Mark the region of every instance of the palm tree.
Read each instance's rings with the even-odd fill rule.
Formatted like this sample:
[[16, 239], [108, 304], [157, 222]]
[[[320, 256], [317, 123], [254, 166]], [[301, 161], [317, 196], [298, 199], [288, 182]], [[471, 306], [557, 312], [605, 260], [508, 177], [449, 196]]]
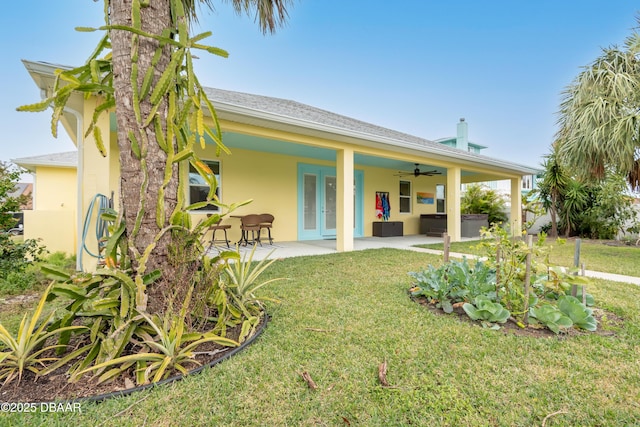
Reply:
[[635, 30], [626, 40], [622, 49], [615, 47], [604, 49], [602, 55], [582, 71], [564, 92], [559, 112], [558, 153], [561, 158], [571, 169], [572, 173], [585, 177], [603, 179], [608, 171], [620, 172], [627, 176], [628, 183], [635, 189], [640, 188], [640, 36]]
[[552, 226], [550, 234], [551, 237], [558, 237], [558, 215], [562, 208], [562, 196], [570, 182], [570, 178], [567, 174], [563, 166], [559, 161], [556, 151], [554, 150], [551, 154], [546, 157], [543, 163], [544, 172], [542, 181], [540, 182], [538, 192], [544, 208], [550, 213]]
[[[171, 161], [167, 151], [178, 153], [181, 149], [175, 136], [165, 143], [157, 132], [168, 132], [173, 124], [168, 122], [171, 102], [178, 103], [180, 98], [187, 96], [187, 90], [171, 94], [169, 89], [159, 99], [153, 100], [153, 96], [141, 96], [135, 91], [145, 86], [145, 76], [152, 76], [148, 94], [153, 94], [175, 57], [175, 46], [161, 40], [168, 35], [181, 43], [189, 29], [189, 22], [197, 22], [197, 5], [213, 8], [212, 0], [154, 0], [142, 6], [140, 1], [105, 0], [108, 12], [106, 18], [112, 50], [112, 71], [121, 177], [121, 205], [125, 227], [124, 235], [128, 236], [133, 270], [162, 271], [162, 278], [156, 292], [149, 295], [150, 311], [163, 310], [162, 303], [154, 309], [151, 305], [153, 297], [162, 301], [163, 287], [172, 287], [178, 280], [178, 274], [168, 261], [172, 234], [165, 232], [176, 220], [176, 212], [183, 208], [180, 204], [182, 189], [179, 184], [179, 163]], [[274, 32], [277, 26], [283, 25], [287, 17], [286, 7], [290, 0], [228, 0], [238, 13], [255, 11], [255, 16], [263, 33]], [[143, 125], [139, 117], [155, 116], [159, 119], [154, 126]], [[179, 71], [188, 57], [176, 65]], [[148, 248], [154, 249], [141, 261]], [[138, 28], [139, 35], [126, 28]], [[174, 148], [163, 148], [168, 141]], [[170, 102], [170, 96], [174, 96], [179, 100]], [[142, 32], [157, 38], [141, 36]]]
[[[120, 167], [120, 212], [122, 219], [107, 248], [107, 261], [114, 260], [119, 247], [131, 262], [130, 268], [137, 287], [136, 305], [139, 310], [164, 311], [169, 293], [180, 283], [190, 282], [180, 275], [178, 263], [171, 263], [170, 248], [176, 233], [190, 229], [190, 220], [184, 198], [186, 190], [180, 176], [185, 176], [185, 159], [201, 174], [211, 188], [208, 202], [215, 202], [215, 177], [206, 165], [198, 159], [193, 147], [197, 140], [204, 145], [204, 135], [210, 137], [222, 150], [221, 132], [213, 108], [193, 71], [192, 50], [197, 49], [224, 56], [228, 55], [224, 50], [201, 44], [211, 32], [190, 36], [190, 24], [198, 20], [198, 6], [213, 8], [213, 0], [105, 0], [105, 26], [98, 28], [107, 32], [85, 65], [61, 73], [62, 86], [55, 85], [52, 96], [39, 103], [20, 107], [24, 111], [43, 111], [53, 107], [53, 122], [59, 121], [64, 107], [72, 92], [76, 91], [95, 96], [98, 101], [87, 132], [93, 132], [98, 148], [106, 157], [107, 153], [97, 121], [100, 116], [115, 109]], [[238, 13], [253, 13], [263, 33], [272, 33], [286, 21], [288, 0], [222, 0], [230, 3]], [[213, 128], [205, 127], [203, 117], [206, 109], [212, 117]], [[161, 277], [147, 291], [144, 277], [156, 277]], [[195, 275], [197, 264], [189, 269]], [[192, 241], [197, 241], [197, 236], [191, 236]]]

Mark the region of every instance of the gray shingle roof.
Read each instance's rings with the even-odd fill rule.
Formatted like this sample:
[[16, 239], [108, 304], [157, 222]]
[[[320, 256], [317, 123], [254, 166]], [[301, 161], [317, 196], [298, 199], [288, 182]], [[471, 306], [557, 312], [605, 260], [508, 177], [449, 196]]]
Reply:
[[453, 153], [458, 153], [462, 151], [454, 148], [445, 146], [436, 142], [405, 133], [386, 128], [328, 111], [295, 101], [285, 99], [212, 88], [205, 88], [206, 93], [214, 105], [221, 103], [234, 105], [240, 107], [279, 115], [310, 123], [317, 124], [400, 141], [441, 149], [449, 150]]
[[65, 152], [42, 155], [20, 158], [12, 159], [11, 161], [16, 164], [27, 169], [32, 170], [37, 166], [52, 166], [73, 168], [77, 167], [77, 151], [73, 151], [69, 152]]
[[437, 153], [442, 156], [459, 160], [464, 159], [468, 161], [520, 171], [524, 173], [534, 173], [535, 169], [522, 165], [445, 145], [438, 142], [379, 126], [291, 100], [219, 89], [215, 88], [205, 88], [207, 95], [218, 111], [233, 106], [237, 107], [247, 114], [252, 112], [269, 114], [277, 119], [292, 120], [301, 125], [312, 127], [329, 128], [337, 134], [356, 133], [364, 139], [378, 140], [390, 145], [400, 148], [407, 148], [426, 153]]
[[[379, 126], [291, 100], [205, 87], [207, 94], [219, 113], [226, 113], [246, 120], [260, 120], [273, 126], [293, 126], [310, 132], [314, 131], [334, 135], [327, 137], [339, 140], [346, 138], [353, 142], [355, 138], [365, 145], [369, 143], [380, 144], [391, 150], [411, 150], [419, 154], [449, 159], [458, 162], [475, 163], [520, 173], [536, 173], [533, 168], [471, 152], [465, 151], [423, 138]], [[55, 68], [67, 69], [71, 67], [51, 63], [27, 61], [22, 61], [37, 82], [42, 75], [53, 76]]]

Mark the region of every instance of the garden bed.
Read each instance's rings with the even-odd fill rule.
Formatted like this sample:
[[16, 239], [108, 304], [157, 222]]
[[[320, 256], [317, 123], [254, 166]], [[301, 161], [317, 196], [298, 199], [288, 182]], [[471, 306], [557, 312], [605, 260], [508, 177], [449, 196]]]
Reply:
[[[85, 375], [77, 381], [72, 383], [68, 381], [69, 377], [66, 373], [71, 365], [78, 360], [73, 360], [50, 374], [37, 379], [32, 372], [27, 371], [20, 382], [15, 381], [5, 386], [0, 387], [0, 402], [20, 402], [24, 403], [37, 402], [68, 401], [100, 401], [113, 397], [122, 396], [151, 387], [155, 387], [181, 380], [185, 376], [174, 370], [168, 379], [136, 387], [133, 372], [116, 377], [113, 381], [100, 384], [96, 383], [96, 378], [90, 374]], [[189, 372], [189, 376], [198, 373], [205, 368], [213, 366], [239, 352], [252, 343], [262, 332], [267, 323], [268, 316], [264, 315], [254, 334], [237, 347], [226, 347], [212, 342], [208, 342], [201, 345], [194, 351], [194, 359], [200, 364]], [[240, 334], [242, 324], [235, 327], [227, 329], [227, 338], [237, 340]]]
[[[599, 328], [593, 332], [573, 328], [565, 329], [559, 335], [540, 325], [534, 325], [530, 324], [523, 328], [519, 326], [512, 320], [500, 325], [500, 331], [505, 334], [509, 334], [518, 336], [540, 338], [565, 338], [586, 335], [611, 336], [615, 336], [615, 330], [623, 326], [624, 320], [615, 314], [601, 309], [595, 308], [593, 314], [594, 318], [598, 321]], [[471, 319], [462, 308], [460, 305], [454, 305], [452, 313], [446, 313], [423, 296], [411, 297], [416, 302], [425, 307], [431, 312], [440, 316], [455, 316], [458, 320], [474, 325], [478, 327], [482, 327], [480, 323]]]
[[[72, 364], [78, 361], [74, 360], [50, 374], [37, 379], [32, 372], [26, 371], [20, 383], [15, 381], [0, 388], [0, 402], [20, 402], [24, 403], [37, 402], [68, 401], [99, 401], [112, 397], [126, 395], [133, 392], [181, 380], [184, 376], [177, 371], [173, 371], [169, 378], [156, 383], [152, 383], [140, 386], [135, 386], [135, 379], [132, 372], [127, 375], [122, 375], [109, 382], [98, 384], [95, 377], [88, 373], [73, 383], [68, 382], [69, 377], [66, 373]], [[262, 332], [267, 322], [267, 316], [264, 315], [254, 334], [237, 347], [225, 347], [213, 342], [207, 342], [196, 348], [194, 359], [200, 364], [190, 371], [189, 375], [195, 374], [224, 360], [242, 350], [256, 339]], [[227, 338], [237, 340], [241, 330], [241, 324], [227, 330]]]

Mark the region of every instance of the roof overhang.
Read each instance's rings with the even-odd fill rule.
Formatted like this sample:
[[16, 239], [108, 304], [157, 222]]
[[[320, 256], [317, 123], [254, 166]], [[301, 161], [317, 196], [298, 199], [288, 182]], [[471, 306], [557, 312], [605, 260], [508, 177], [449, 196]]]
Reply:
[[[299, 118], [214, 99], [212, 102], [220, 119], [239, 123], [334, 141], [411, 156], [426, 157], [446, 163], [459, 165], [460, 167], [479, 168], [504, 175], [520, 176], [539, 173], [538, 169], [461, 150], [453, 150], [447, 146], [438, 147], [438, 144], [422, 144], [409, 140], [397, 139]], [[22, 60], [24, 65], [40, 89], [45, 91], [49, 89], [55, 77], [55, 71], [71, 69], [71, 67], [55, 64]]]

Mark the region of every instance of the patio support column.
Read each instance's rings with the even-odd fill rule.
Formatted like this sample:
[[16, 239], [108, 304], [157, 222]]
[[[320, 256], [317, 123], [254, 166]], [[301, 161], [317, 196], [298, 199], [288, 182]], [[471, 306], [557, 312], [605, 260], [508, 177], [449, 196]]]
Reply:
[[460, 167], [449, 167], [447, 171], [446, 200], [447, 226], [447, 233], [453, 243], [461, 240], [461, 171]]
[[339, 253], [353, 250], [354, 246], [354, 183], [354, 152], [351, 148], [337, 150], [336, 173], [337, 188], [336, 195], [336, 229], [336, 249]]
[[516, 237], [521, 236], [522, 224], [521, 190], [522, 182], [522, 178], [520, 177], [510, 179], [511, 185], [511, 197], [510, 220], [510, 224], [512, 236]]

